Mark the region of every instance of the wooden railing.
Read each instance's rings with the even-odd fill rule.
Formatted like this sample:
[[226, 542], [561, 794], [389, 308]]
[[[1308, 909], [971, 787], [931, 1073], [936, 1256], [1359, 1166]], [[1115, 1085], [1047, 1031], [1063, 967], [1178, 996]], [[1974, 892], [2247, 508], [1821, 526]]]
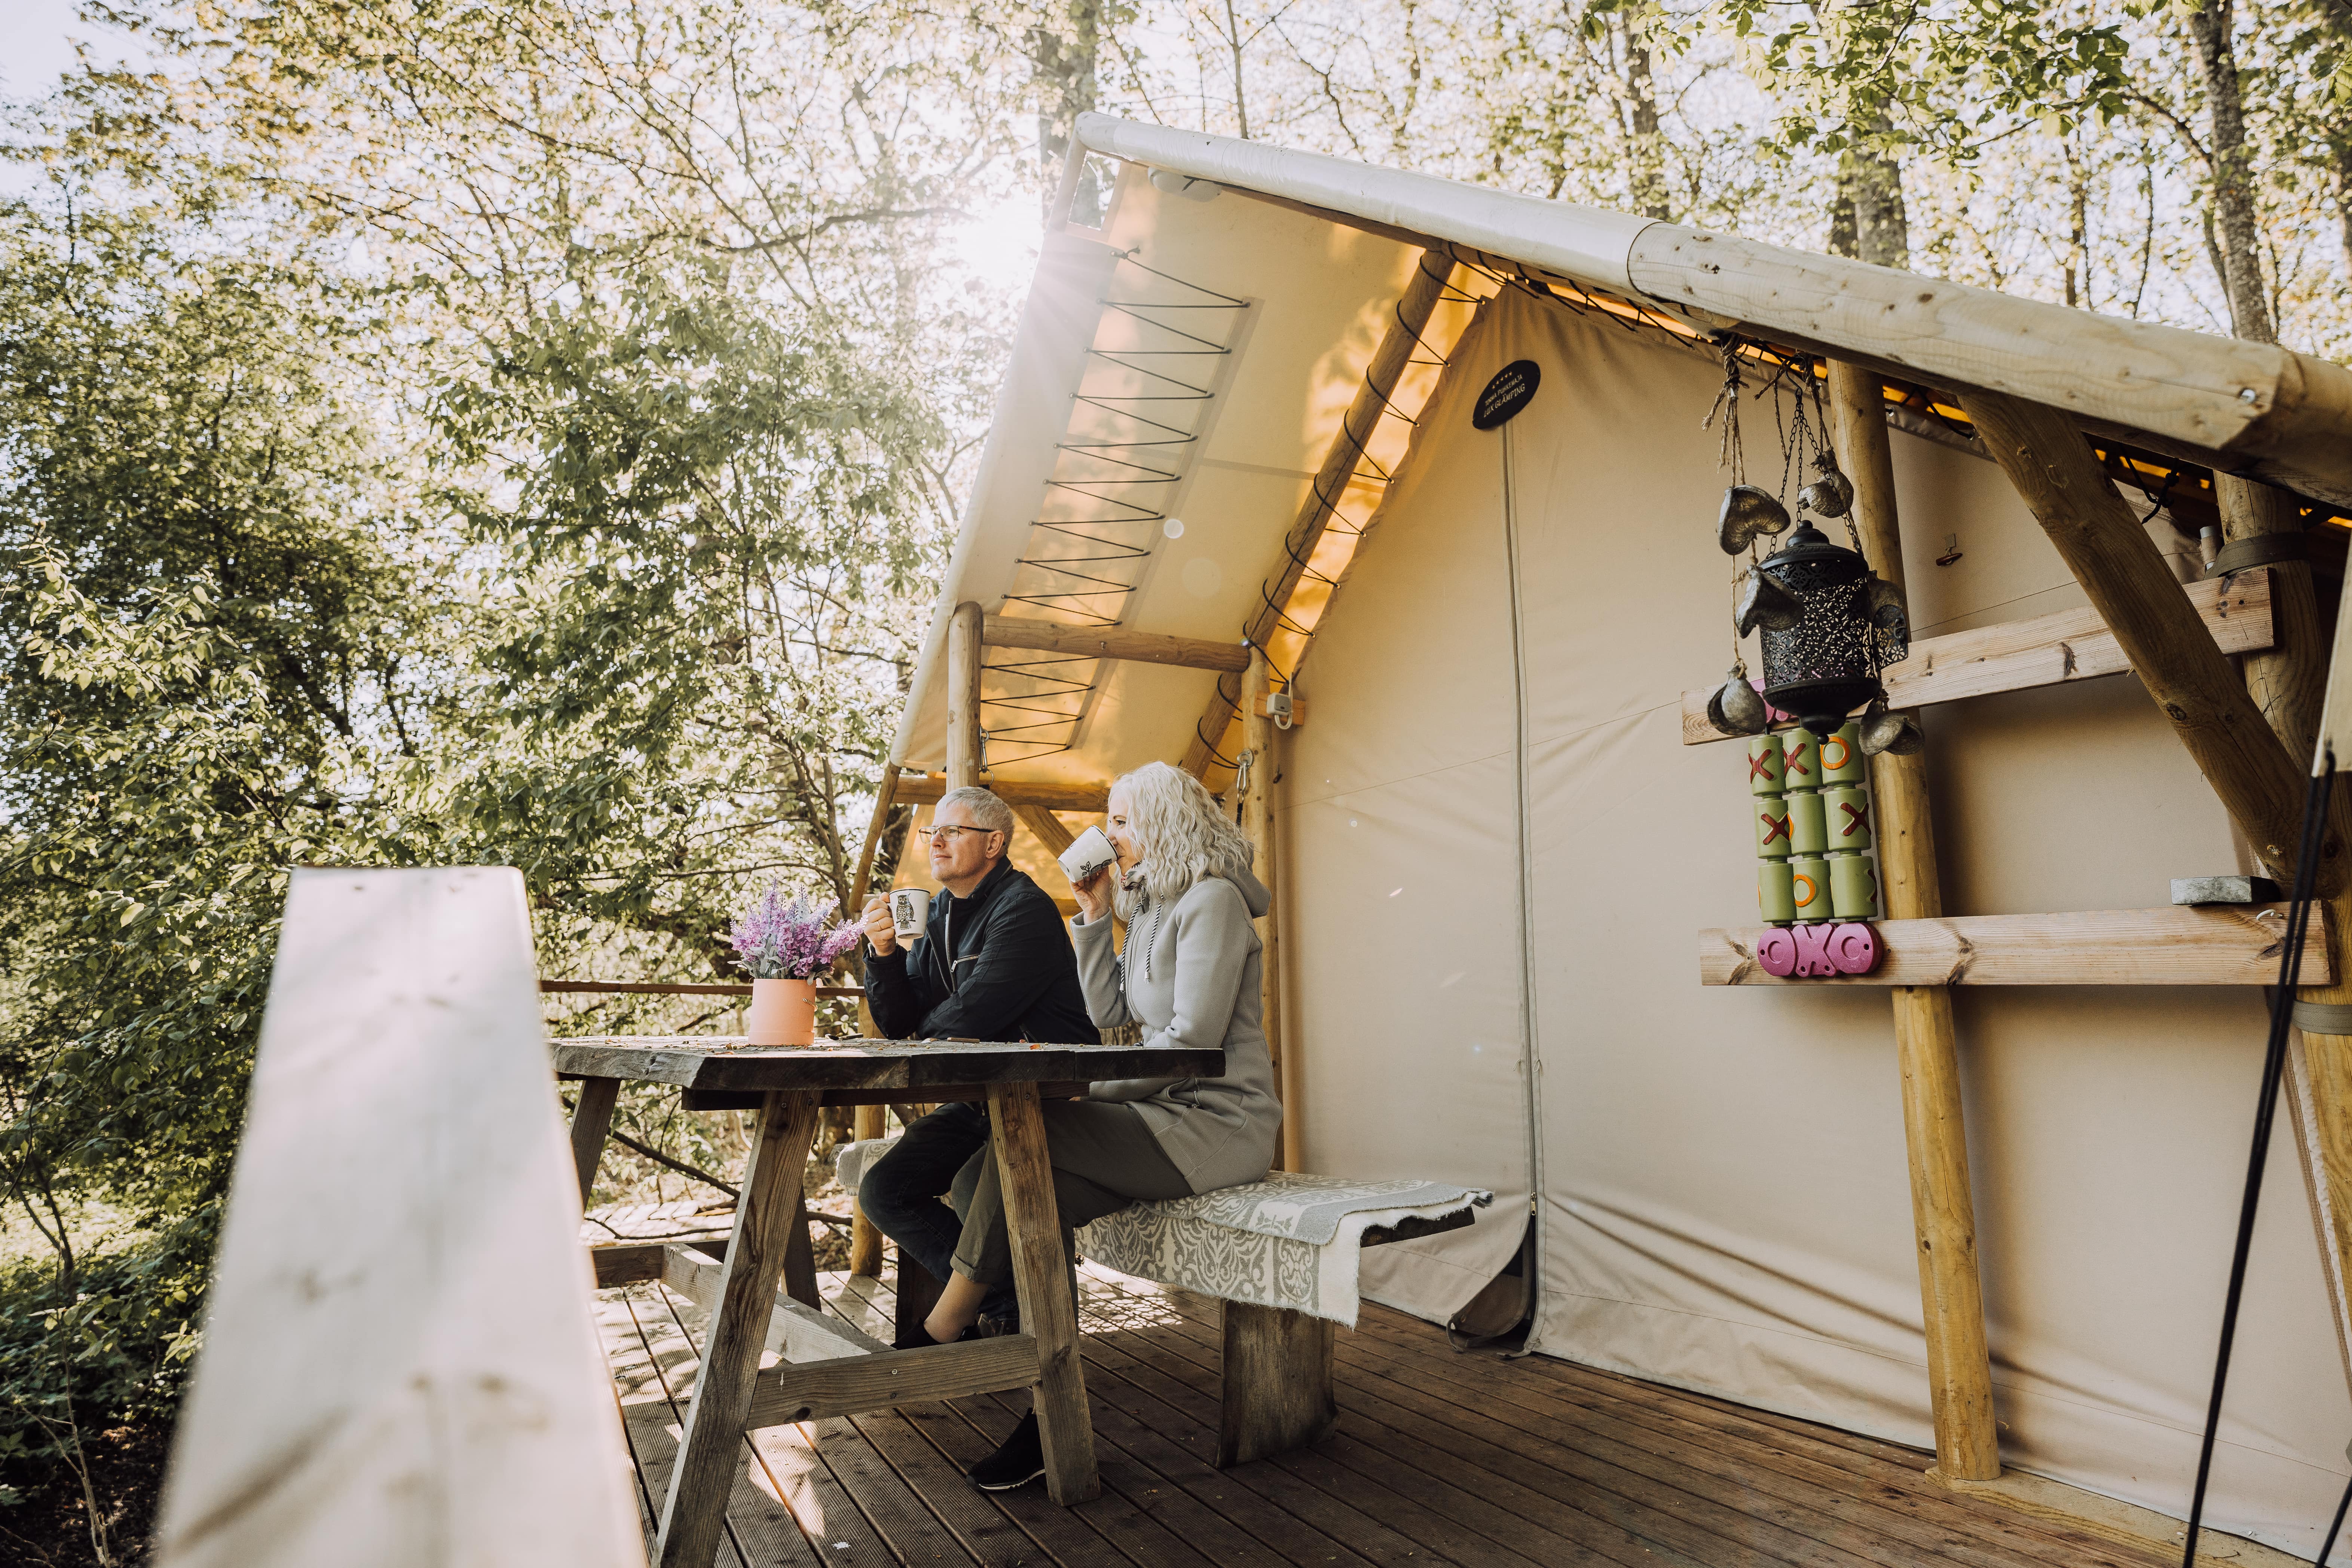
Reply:
[[217, 1259], [204, 1345], [173, 1441], [152, 1561], [161, 1568], [284, 1568], [467, 1561], [529, 1568], [644, 1568], [644, 1543], [624, 1437], [591, 1310], [592, 1277], [579, 1240], [580, 1204], [541, 1026], [523, 882], [512, 868], [294, 871]]

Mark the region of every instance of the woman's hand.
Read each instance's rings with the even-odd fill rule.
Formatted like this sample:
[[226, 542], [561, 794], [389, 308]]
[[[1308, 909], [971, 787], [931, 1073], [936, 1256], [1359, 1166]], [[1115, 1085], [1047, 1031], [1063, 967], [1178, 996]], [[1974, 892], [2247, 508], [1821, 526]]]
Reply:
[[887, 955], [895, 952], [897, 947], [896, 934], [887, 895], [869, 893], [862, 916], [862, 927], [877, 955]]
[[1112, 878], [1116, 869], [1116, 863], [1104, 865], [1087, 879], [1072, 884], [1073, 891], [1086, 922], [1089, 924], [1099, 923], [1112, 910]]

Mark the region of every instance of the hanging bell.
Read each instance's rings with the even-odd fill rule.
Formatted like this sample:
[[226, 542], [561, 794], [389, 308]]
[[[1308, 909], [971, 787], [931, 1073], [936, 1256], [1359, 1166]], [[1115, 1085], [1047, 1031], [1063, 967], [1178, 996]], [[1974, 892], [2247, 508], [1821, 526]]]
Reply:
[[1720, 733], [1732, 736], [1760, 734], [1768, 728], [1769, 715], [1765, 703], [1748, 679], [1744, 664], [1736, 664], [1729, 671], [1725, 684], [1709, 697], [1706, 710], [1709, 724]]
[[1860, 747], [1865, 755], [1909, 755], [1919, 752], [1925, 745], [1924, 734], [1914, 717], [1908, 711], [1891, 711], [1876, 707], [1865, 714], [1860, 725]]
[[1790, 525], [1790, 514], [1779, 500], [1758, 486], [1740, 484], [1727, 489], [1718, 519], [1718, 544], [1725, 553], [1735, 555], [1747, 549], [1759, 535], [1778, 535]]
[[1743, 638], [1760, 627], [1775, 631], [1787, 631], [1797, 627], [1803, 616], [1803, 604], [1776, 579], [1759, 570], [1751, 569], [1743, 575], [1744, 586], [1736, 616], [1736, 626]]
[[1820, 460], [1821, 476], [1800, 490], [1798, 497], [1801, 506], [1824, 517], [1836, 518], [1845, 516], [1851, 509], [1854, 494], [1853, 487], [1850, 479], [1835, 468], [1833, 460], [1825, 456]]

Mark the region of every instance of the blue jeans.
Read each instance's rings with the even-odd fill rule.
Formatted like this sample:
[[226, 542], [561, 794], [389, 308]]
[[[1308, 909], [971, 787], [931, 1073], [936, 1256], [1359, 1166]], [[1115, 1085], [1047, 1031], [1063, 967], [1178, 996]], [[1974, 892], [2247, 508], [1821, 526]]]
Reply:
[[[911, 1258], [942, 1283], [950, 1278], [967, 1213], [989, 1154], [989, 1122], [978, 1105], [950, 1101], [917, 1121], [887, 1152], [866, 1170], [856, 1196], [862, 1212]], [[1017, 1311], [1015, 1291], [1009, 1279], [992, 1288], [981, 1309], [983, 1316], [1006, 1317]]]

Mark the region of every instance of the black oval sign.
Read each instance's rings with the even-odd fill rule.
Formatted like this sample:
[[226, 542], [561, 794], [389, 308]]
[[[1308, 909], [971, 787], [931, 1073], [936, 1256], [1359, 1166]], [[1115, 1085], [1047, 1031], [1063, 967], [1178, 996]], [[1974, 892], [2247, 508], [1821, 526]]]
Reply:
[[1517, 415], [1531, 401], [1540, 381], [1540, 367], [1533, 360], [1519, 360], [1507, 364], [1486, 384], [1475, 404], [1472, 420], [1475, 428], [1483, 431], [1496, 428]]

